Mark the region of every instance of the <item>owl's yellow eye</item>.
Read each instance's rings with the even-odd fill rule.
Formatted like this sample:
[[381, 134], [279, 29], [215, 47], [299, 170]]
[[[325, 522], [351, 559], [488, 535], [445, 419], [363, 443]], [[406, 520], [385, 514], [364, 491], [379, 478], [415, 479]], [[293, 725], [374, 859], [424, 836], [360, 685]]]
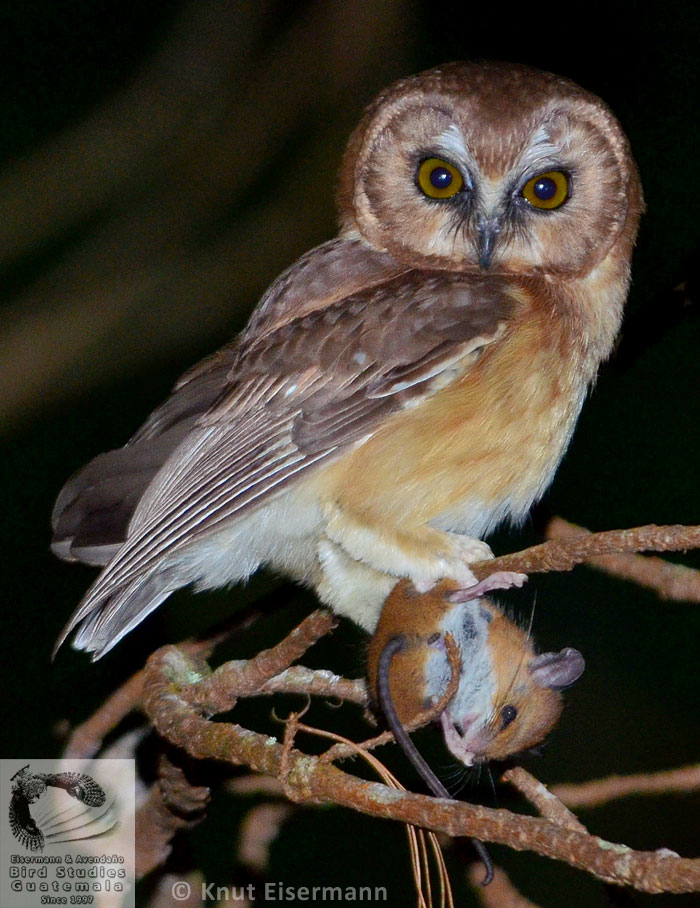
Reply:
[[450, 163], [442, 159], [432, 157], [426, 159], [420, 163], [416, 178], [419, 189], [428, 197], [435, 199], [448, 199], [460, 192], [464, 185], [463, 177], [457, 168]]
[[568, 197], [568, 180], [565, 174], [559, 171], [550, 171], [538, 175], [527, 181], [522, 190], [522, 196], [532, 205], [536, 208], [550, 210], [560, 207]]

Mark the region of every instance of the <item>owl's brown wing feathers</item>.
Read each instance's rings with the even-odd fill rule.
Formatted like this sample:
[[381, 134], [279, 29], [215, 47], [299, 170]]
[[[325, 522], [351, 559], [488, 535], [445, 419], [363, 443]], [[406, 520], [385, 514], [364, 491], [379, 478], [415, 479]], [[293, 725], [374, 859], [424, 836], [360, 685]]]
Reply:
[[[282, 325], [261, 337], [243, 337], [217, 400], [196, 422], [145, 491], [129, 526], [128, 539], [88, 592], [63, 635], [82, 623], [75, 645], [103, 652], [180, 584], [169, 586], [168, 565], [174, 552], [245, 513], [304, 474], [364, 440], [395, 411], [416, 404], [465, 371], [480, 349], [497, 339], [512, 309], [512, 299], [498, 280], [436, 272], [409, 272]], [[206, 363], [195, 380], [206, 374]]]
[[215, 401], [220, 394], [235, 355], [234, 343], [210, 357], [182, 376], [171, 395], [152, 413], [144, 424], [124, 447], [100, 454], [77, 472], [67, 481], [57, 499], [52, 514], [53, 543], [51, 547], [55, 554], [66, 560], [105, 566], [125, 541], [129, 522], [143, 494], [164, 463], [195, 426], [198, 419]]
[[[124, 447], [100, 454], [67, 481], [56, 502], [52, 516], [53, 539], [52, 550], [62, 559], [98, 565], [106, 565], [126, 539], [129, 522], [139, 501], [161, 467], [194, 427], [198, 419], [212, 406], [228, 383], [228, 376], [236, 361], [240, 344], [269, 335], [290, 322], [317, 311], [353, 293], [377, 286], [410, 270], [387, 254], [371, 249], [361, 240], [336, 237], [304, 255], [274, 281], [259, 303], [242, 337], [191, 368], [177, 382], [172, 393], [153, 413]], [[246, 390], [235, 385], [240, 409], [247, 406], [246, 393], [252, 404], [259, 385], [253, 381]]]

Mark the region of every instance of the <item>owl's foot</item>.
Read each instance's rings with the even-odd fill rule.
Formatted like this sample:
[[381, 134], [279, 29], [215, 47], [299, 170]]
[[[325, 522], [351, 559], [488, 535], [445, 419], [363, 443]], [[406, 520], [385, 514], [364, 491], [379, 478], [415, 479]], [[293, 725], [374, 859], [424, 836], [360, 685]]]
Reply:
[[432, 589], [436, 583], [444, 579], [450, 579], [456, 582], [460, 589], [471, 588], [477, 585], [478, 581], [468, 565], [476, 562], [494, 559], [493, 552], [487, 544], [475, 538], [445, 531], [433, 531], [439, 533], [442, 550], [426, 569], [416, 564], [416, 570], [408, 575], [417, 591], [422, 594]]
[[437, 529], [428, 525], [398, 529], [381, 526], [368, 526], [334, 504], [326, 507], [328, 519], [325, 529], [326, 536], [353, 559], [382, 574], [409, 579], [420, 593], [428, 592], [438, 581], [452, 579], [460, 590], [474, 587], [479, 583], [468, 564], [494, 558], [493, 553], [487, 544], [478, 539]]

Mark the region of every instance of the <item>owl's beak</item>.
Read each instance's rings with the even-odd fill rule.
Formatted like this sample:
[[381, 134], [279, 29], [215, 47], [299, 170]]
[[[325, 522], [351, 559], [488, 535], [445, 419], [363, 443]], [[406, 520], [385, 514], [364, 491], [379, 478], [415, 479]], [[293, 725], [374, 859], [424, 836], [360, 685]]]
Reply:
[[479, 265], [484, 270], [488, 269], [491, 263], [496, 242], [501, 230], [500, 218], [495, 217], [490, 219], [483, 219], [479, 224], [477, 228], [477, 244], [479, 256]]

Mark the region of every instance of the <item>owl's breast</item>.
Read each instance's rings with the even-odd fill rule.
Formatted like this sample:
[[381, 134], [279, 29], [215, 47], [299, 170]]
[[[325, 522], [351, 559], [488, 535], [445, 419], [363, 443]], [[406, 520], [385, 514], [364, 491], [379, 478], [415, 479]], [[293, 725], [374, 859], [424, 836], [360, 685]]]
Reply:
[[395, 414], [362, 445], [331, 468], [333, 499], [368, 522], [405, 526], [426, 524], [482, 537], [504, 519], [521, 520], [550, 483], [567, 446], [584, 399], [590, 377], [584, 377], [577, 351], [556, 339], [539, 314], [510, 327], [498, 343], [486, 350], [465, 375], [412, 409]]

